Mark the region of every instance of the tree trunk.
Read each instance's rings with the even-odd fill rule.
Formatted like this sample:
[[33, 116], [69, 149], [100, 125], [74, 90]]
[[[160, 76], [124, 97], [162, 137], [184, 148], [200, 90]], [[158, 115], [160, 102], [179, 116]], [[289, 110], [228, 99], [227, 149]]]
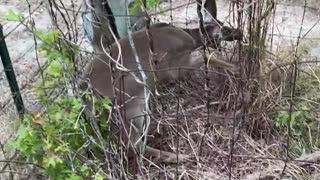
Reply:
[[128, 19], [127, 7], [133, 4], [134, 0], [107, 0], [109, 1], [101, 0], [85, 0], [84, 3], [84, 8], [85, 12], [82, 17], [83, 19], [83, 26], [87, 36], [91, 42], [94, 48], [100, 48], [102, 44], [107, 47], [111, 45], [115, 41], [114, 37], [110, 30], [111, 28], [114, 33], [115, 37], [119, 39], [127, 36], [127, 20], [130, 20], [131, 27], [134, 25], [133, 31], [138, 30], [144, 27], [145, 23], [143, 14], [142, 10], [139, 9], [133, 16]]

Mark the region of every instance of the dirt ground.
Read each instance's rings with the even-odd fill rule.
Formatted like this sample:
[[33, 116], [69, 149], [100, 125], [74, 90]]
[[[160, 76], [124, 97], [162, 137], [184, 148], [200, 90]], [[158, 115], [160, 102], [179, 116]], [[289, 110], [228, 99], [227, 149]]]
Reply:
[[[3, 19], [3, 15], [9, 10], [16, 12], [21, 12], [26, 18], [29, 13], [28, 5], [26, 1], [16, 0], [0, 0], [0, 22], [4, 27], [4, 33], [7, 35], [6, 40], [9, 51], [18, 82], [20, 86], [26, 107], [30, 110], [37, 108], [36, 97], [32, 91], [32, 86], [38, 67], [38, 63], [36, 60], [35, 45], [32, 34], [23, 26], [16, 22], [8, 22]], [[302, 30], [300, 28], [304, 10], [303, 5], [289, 5], [284, 3], [277, 5], [273, 25], [270, 29], [269, 36], [273, 38], [273, 47], [271, 50], [275, 53], [284, 45], [295, 44], [300, 31], [303, 37], [308, 40], [314, 42], [309, 55], [312, 56], [320, 57], [320, 33], [320, 18], [319, 14], [315, 11], [307, 8]], [[18, 122], [14, 107], [12, 103], [9, 87], [2, 66], [0, 66], [0, 142], [5, 144], [11, 135], [15, 133]], [[38, 0], [30, 0], [32, 12], [34, 9], [33, 17], [35, 20], [36, 29], [43, 31], [49, 30], [52, 26], [50, 18], [42, 1]], [[185, 8], [178, 9], [173, 12], [173, 20], [176, 25], [180, 26], [184, 26], [186, 19], [192, 19], [196, 21], [197, 16], [195, 5], [190, 5], [187, 14]], [[218, 19], [224, 22], [233, 24], [229, 13], [228, 3], [223, 0], [218, 0]], [[185, 2], [184, 0], [175, 0], [173, 6], [174, 7]], [[162, 21], [170, 22], [169, 16], [161, 16]], [[169, 3], [164, 3], [162, 7], [169, 7]], [[43, 65], [43, 61], [40, 56], [39, 63]], [[3, 159], [3, 153], [0, 151], [0, 159]]]

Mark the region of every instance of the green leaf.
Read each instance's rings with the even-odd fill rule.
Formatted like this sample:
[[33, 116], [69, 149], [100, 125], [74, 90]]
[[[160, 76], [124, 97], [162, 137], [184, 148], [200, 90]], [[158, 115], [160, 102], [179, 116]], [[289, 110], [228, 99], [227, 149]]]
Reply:
[[290, 129], [294, 131], [294, 128], [296, 124], [297, 117], [299, 116], [299, 112], [292, 112], [291, 118], [290, 121]]
[[159, 0], [148, 0], [147, 3], [148, 9], [150, 9], [154, 8], [159, 4]]
[[60, 34], [59, 30], [53, 30], [51, 31], [50, 31], [46, 33], [40, 32], [36, 32], [36, 34], [40, 39], [41, 41], [45, 41], [47, 43], [54, 43], [56, 39], [59, 35]]
[[55, 167], [56, 165], [56, 160], [54, 158], [50, 158], [45, 162], [47, 162], [47, 166], [50, 166]]
[[11, 9], [6, 13], [5, 18], [6, 20], [11, 21], [19, 21], [23, 19], [23, 14], [21, 13], [16, 13]]
[[134, 15], [139, 9], [142, 4], [141, 1], [135, 1], [135, 2], [132, 7], [129, 8], [129, 15]]
[[63, 160], [55, 156], [54, 156], [44, 159], [44, 164], [45, 162], [46, 167], [51, 167], [55, 168], [58, 164], [63, 164]]
[[[140, 7], [143, 6], [142, 1], [140, 0], [136, 0], [132, 6], [130, 7], [129, 8], [129, 15], [133, 15], [136, 14]], [[147, 3], [147, 10], [149, 10], [153, 9], [159, 4], [160, 0], [148, 0]]]
[[83, 175], [88, 176], [90, 175], [90, 171], [89, 167], [85, 166], [81, 166], [80, 170]]
[[58, 120], [57, 121], [62, 119], [63, 115], [61, 112], [56, 112], [53, 116], [54, 120]]
[[72, 109], [75, 111], [81, 110], [80, 109], [82, 106], [80, 99], [73, 99], [72, 104]]
[[66, 146], [60, 145], [62, 146], [59, 146], [53, 150], [57, 153], [60, 152], [61, 152], [65, 154], [68, 153], [70, 153], [70, 151]]
[[110, 99], [106, 98], [107, 99], [103, 99], [102, 104], [103, 102], [103, 107], [107, 110], [109, 110], [111, 102]]
[[281, 128], [285, 127], [288, 122], [289, 118], [289, 116], [288, 112], [284, 111], [280, 111], [278, 115], [278, 126]]
[[54, 77], [58, 77], [61, 76], [62, 72], [63, 74], [63, 69], [61, 64], [59, 63], [60, 62], [54, 61], [52, 62], [51, 62], [47, 70], [48, 74]]
[[71, 174], [71, 176], [70, 174], [68, 178], [65, 179], [68, 180], [82, 180], [83, 178], [82, 177], [75, 174]]
[[96, 175], [96, 180], [104, 180], [104, 177], [102, 175], [98, 175], [97, 177]]

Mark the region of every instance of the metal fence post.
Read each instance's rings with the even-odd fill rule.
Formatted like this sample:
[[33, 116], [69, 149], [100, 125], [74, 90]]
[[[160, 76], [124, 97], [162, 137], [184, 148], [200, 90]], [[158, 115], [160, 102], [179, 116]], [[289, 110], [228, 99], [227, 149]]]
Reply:
[[15, 105], [19, 115], [22, 119], [25, 112], [25, 109], [21, 94], [19, 88], [11, 61], [7, 47], [5, 42], [5, 38], [3, 34], [3, 28], [1, 24], [0, 25], [0, 55], [4, 69], [10, 88]]

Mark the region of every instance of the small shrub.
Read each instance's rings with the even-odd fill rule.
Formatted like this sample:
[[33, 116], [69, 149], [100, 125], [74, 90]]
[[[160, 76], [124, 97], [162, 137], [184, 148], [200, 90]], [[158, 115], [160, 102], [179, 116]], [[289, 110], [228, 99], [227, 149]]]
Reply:
[[[45, 113], [31, 114], [26, 115], [18, 130], [17, 139], [11, 142], [11, 147], [16, 148], [27, 161], [38, 164], [44, 168], [44, 172], [50, 179], [61, 180], [67, 179], [70, 180], [75, 180], [88, 178], [105, 179], [106, 175], [102, 173], [100, 169], [103, 164], [96, 158], [93, 164], [82, 160], [77, 156], [84, 153], [86, 148], [96, 152], [100, 151], [99, 147], [94, 143], [96, 138], [90, 123], [83, 118], [81, 112], [83, 111], [82, 98], [72, 96], [62, 93], [66, 87], [62, 85], [73, 78], [68, 72], [72, 72], [71, 53], [77, 53], [77, 47], [68, 45], [63, 40], [59, 39], [59, 32], [55, 30], [46, 33], [37, 32], [37, 36], [41, 39], [42, 43], [39, 50], [47, 57], [48, 65], [36, 88], [40, 102], [45, 106]], [[107, 110], [111, 101], [107, 100], [97, 101], [97, 105], [98, 110]], [[52, 98], [52, 95], [48, 95], [53, 89], [56, 93], [57, 98]], [[107, 125], [104, 123], [100, 123], [98, 127]], [[91, 95], [86, 92], [86, 96]]]
[[[320, 93], [319, 82], [316, 78], [306, 74], [299, 74], [296, 85], [296, 97], [293, 98], [294, 102], [293, 111], [290, 117], [290, 112], [286, 111], [278, 111], [273, 114], [273, 118], [276, 126], [280, 132], [284, 132], [284, 130], [288, 127], [290, 131], [290, 140], [291, 144], [290, 149], [293, 155], [298, 156], [305, 152], [312, 152], [320, 147], [318, 126], [320, 126], [317, 120], [317, 114], [314, 110], [318, 108], [318, 104], [320, 103]], [[284, 108], [288, 109], [289, 107], [287, 101], [284, 101], [281, 108], [284, 109]], [[320, 68], [314, 69], [315, 75], [319, 77], [320, 73]]]

